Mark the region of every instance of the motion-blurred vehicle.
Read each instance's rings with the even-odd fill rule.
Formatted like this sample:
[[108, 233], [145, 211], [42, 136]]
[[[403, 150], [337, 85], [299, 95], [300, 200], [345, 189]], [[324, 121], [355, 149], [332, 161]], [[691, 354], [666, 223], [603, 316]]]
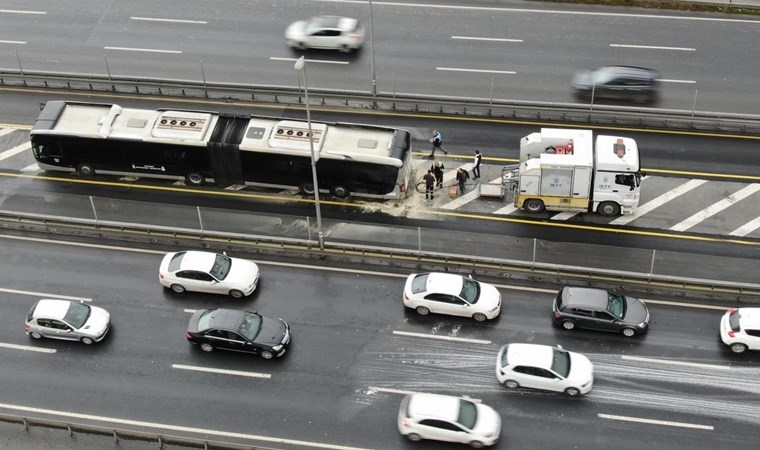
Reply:
[[500, 313], [501, 301], [501, 295], [495, 286], [477, 281], [471, 278], [456, 274], [442, 273], [421, 273], [409, 275], [406, 281], [403, 294], [404, 307], [415, 309], [420, 315], [426, 315], [430, 312], [458, 316], [471, 317], [478, 321], [483, 321], [497, 317]]
[[496, 375], [499, 383], [510, 389], [515, 389], [519, 387], [538, 389], [565, 393], [571, 396], [575, 396], [588, 393], [592, 389], [593, 383], [593, 366], [589, 359], [584, 355], [564, 350], [561, 346], [554, 347], [542, 345], [519, 343], [503, 345], [498, 353], [496, 363]]
[[25, 333], [34, 339], [49, 338], [54, 339], [80, 341], [85, 344], [90, 344], [101, 341], [107, 334], [111, 327], [110, 315], [105, 309], [80, 302], [52, 299], [41, 299], [29, 310], [24, 327]]
[[730, 308], [723, 316], [720, 323], [720, 335], [723, 342], [735, 353], [743, 353], [748, 350], [760, 350], [760, 308]]
[[659, 82], [660, 74], [655, 70], [646, 68], [629, 66], [606, 66], [588, 71], [582, 71], [575, 74], [572, 83], [576, 97], [583, 100], [589, 100], [593, 94], [593, 99], [606, 99], [631, 101], [643, 103], [655, 103], [659, 98]]
[[418, 441], [425, 439], [468, 444], [475, 448], [493, 445], [499, 440], [501, 428], [501, 419], [498, 413], [491, 407], [462, 398], [449, 396], [430, 394], [409, 394], [404, 397], [401, 403], [398, 416], [398, 430], [411, 441]]
[[177, 293], [183, 293], [189, 291], [230, 295], [234, 298], [241, 298], [249, 295], [256, 289], [259, 279], [259, 270], [256, 264], [248, 260], [230, 257], [223, 254], [199, 251], [170, 252], [164, 256], [159, 269], [159, 280], [161, 284]]
[[649, 325], [650, 315], [647, 306], [640, 300], [633, 297], [621, 295], [614, 292], [602, 289], [573, 287], [565, 287], [560, 289], [553, 303], [553, 321], [567, 330], [582, 328], [618, 332], [628, 337], [646, 332]]
[[212, 352], [216, 349], [227, 350], [257, 354], [265, 359], [270, 359], [284, 355], [291, 340], [290, 326], [282, 319], [272, 319], [250, 311], [227, 309], [208, 309], [194, 312], [190, 319], [186, 337], [191, 344], [198, 345], [203, 352]]
[[289, 25], [285, 33], [286, 42], [289, 46], [299, 49], [313, 48], [318, 49], [332, 49], [347, 52], [360, 49], [365, 39], [365, 27], [357, 20], [352, 18], [335, 16], [318, 16], [310, 19], [295, 22]]

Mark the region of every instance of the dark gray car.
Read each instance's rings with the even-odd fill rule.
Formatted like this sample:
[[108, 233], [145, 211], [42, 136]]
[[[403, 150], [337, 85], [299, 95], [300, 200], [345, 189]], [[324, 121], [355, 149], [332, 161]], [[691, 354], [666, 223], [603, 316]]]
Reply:
[[647, 307], [641, 300], [602, 289], [573, 287], [563, 287], [558, 293], [553, 305], [553, 321], [567, 330], [582, 328], [619, 332], [629, 337], [646, 332], [649, 325], [650, 315]]
[[585, 101], [592, 99], [605, 99], [629, 101], [644, 103], [655, 103], [659, 97], [659, 72], [647, 68], [628, 66], [606, 66], [590, 71], [582, 71], [575, 74], [572, 84], [576, 97]]

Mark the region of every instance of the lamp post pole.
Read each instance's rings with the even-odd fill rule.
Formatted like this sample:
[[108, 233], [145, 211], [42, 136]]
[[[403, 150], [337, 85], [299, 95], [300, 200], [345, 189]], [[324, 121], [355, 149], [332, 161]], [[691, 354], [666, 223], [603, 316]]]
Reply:
[[316, 167], [316, 160], [315, 156], [313, 138], [308, 92], [305, 62], [304, 56], [302, 56], [295, 62], [294, 69], [301, 72], [303, 75], [305, 98], [309, 138], [310, 151], [314, 193], [316, 212], [317, 224], [318, 242], [320, 250], [324, 250], [324, 237], [322, 225], [320, 201]]
[[375, 64], [374, 38], [373, 15], [373, 11], [372, 0], [369, 0], [369, 36], [370, 42], [371, 64], [371, 95], [375, 98], [377, 95], [377, 84]]

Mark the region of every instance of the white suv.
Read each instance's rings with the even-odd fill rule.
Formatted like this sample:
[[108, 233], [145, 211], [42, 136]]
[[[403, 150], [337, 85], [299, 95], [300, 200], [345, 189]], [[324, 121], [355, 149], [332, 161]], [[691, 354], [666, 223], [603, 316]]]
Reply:
[[760, 350], [760, 308], [730, 308], [724, 315], [721, 320], [720, 327], [720, 335], [723, 342], [735, 353], [742, 353], [748, 350]]

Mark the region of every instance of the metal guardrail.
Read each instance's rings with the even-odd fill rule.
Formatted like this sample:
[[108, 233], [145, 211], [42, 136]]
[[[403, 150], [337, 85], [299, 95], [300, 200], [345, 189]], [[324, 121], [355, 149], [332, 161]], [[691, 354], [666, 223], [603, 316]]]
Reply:
[[[309, 88], [310, 103], [323, 106], [437, 114], [444, 114], [569, 123], [626, 126], [658, 129], [720, 132], [751, 135], [760, 134], [760, 115], [754, 115], [720, 112], [663, 109], [569, 103], [537, 102], [488, 98], [473, 98], [382, 92], [375, 96], [362, 91]], [[124, 93], [149, 96], [154, 95], [292, 104], [303, 104], [302, 91], [297, 87], [215, 82], [111, 75], [0, 69], [0, 85], [32, 88], [61, 89], [80, 92]]]

